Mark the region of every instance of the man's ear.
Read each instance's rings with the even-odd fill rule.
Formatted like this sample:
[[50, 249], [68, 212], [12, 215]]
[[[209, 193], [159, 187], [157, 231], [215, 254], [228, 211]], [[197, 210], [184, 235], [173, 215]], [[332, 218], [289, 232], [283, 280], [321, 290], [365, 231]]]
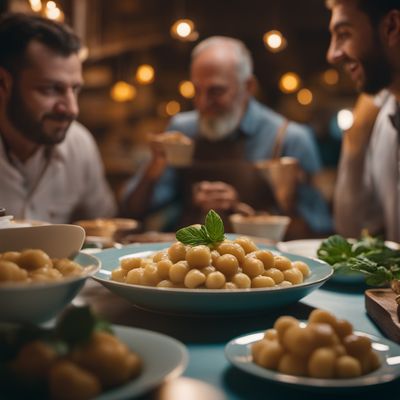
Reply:
[[385, 41], [389, 47], [396, 46], [400, 44], [400, 10], [396, 10], [394, 9], [389, 12], [383, 19], [382, 30], [384, 37]]
[[0, 68], [0, 94], [3, 96], [7, 96], [11, 91], [12, 84], [13, 80], [11, 75], [5, 68], [1, 67]]
[[251, 76], [251, 77], [247, 79], [246, 84], [246, 88], [249, 95], [253, 95], [256, 93], [257, 87], [257, 81], [254, 75]]

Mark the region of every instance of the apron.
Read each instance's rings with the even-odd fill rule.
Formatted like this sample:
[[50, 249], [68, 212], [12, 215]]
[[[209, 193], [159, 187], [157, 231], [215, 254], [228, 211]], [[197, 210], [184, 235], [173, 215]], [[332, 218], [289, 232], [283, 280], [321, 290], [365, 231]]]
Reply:
[[[245, 155], [245, 137], [240, 132], [239, 137], [229, 137], [221, 141], [211, 142], [203, 138], [196, 138], [192, 166], [179, 169], [178, 173], [183, 200], [183, 211], [179, 227], [199, 223], [204, 224], [205, 213], [193, 205], [192, 198], [192, 189], [194, 184], [200, 181], [221, 181], [230, 184], [237, 190], [240, 201], [248, 204], [258, 211], [265, 211], [276, 214], [277, 207], [272, 190], [251, 162], [247, 161]], [[229, 221], [230, 212], [223, 212], [217, 210], [224, 222], [226, 232], [232, 231]]]

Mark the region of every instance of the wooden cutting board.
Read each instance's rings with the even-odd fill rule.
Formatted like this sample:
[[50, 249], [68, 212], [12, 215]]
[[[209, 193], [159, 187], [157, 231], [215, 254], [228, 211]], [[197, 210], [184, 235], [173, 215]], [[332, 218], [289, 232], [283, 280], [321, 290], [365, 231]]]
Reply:
[[396, 294], [390, 289], [369, 289], [365, 291], [365, 306], [368, 314], [385, 334], [392, 340], [397, 343], [400, 343], [400, 307], [396, 302]]

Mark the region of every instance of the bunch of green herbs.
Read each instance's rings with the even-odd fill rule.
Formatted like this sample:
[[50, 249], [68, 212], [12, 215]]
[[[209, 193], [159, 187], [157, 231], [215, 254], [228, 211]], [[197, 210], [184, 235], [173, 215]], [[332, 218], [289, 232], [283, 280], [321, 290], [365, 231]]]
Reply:
[[358, 272], [364, 274], [366, 283], [372, 286], [382, 286], [387, 284], [394, 279], [400, 279], [400, 250], [395, 250], [388, 247], [382, 239], [365, 234], [360, 239], [353, 242], [339, 235], [335, 235], [331, 236], [322, 242], [317, 252], [319, 258], [333, 266], [334, 270], [341, 273], [351, 273]]

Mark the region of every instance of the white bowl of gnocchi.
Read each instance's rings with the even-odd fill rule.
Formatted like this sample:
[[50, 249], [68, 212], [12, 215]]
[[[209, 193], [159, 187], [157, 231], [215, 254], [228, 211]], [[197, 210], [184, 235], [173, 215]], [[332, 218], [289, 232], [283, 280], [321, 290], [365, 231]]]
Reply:
[[277, 252], [273, 248], [262, 245], [258, 246], [248, 237], [229, 235], [228, 239], [211, 248], [203, 245], [195, 246], [184, 245], [180, 242], [147, 244], [127, 246], [120, 249], [110, 249], [96, 254], [103, 266], [93, 277], [110, 290], [138, 306], [168, 312], [209, 314], [220, 313], [239, 313], [255, 311], [262, 311], [294, 303], [323, 284], [332, 274], [332, 267], [322, 261]]
[[100, 267], [100, 262], [96, 257], [79, 252], [84, 241], [85, 235], [83, 228], [73, 225], [44, 225], [46, 226], [24, 227], [16, 229], [0, 229], [0, 321], [31, 323], [41, 323], [52, 318], [69, 304], [83, 286], [86, 279], [94, 274]]

